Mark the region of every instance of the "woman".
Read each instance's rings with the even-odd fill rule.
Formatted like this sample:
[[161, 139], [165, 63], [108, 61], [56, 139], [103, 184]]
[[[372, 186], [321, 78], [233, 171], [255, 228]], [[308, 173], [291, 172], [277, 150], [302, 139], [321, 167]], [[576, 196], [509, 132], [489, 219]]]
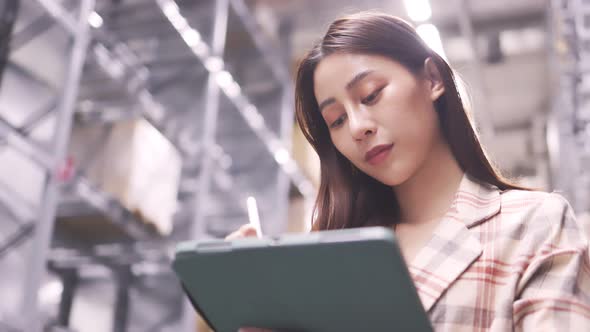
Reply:
[[[374, 13], [361, 13], [335, 20], [319, 44], [310, 51], [299, 66], [296, 84], [297, 119], [306, 137], [319, 155], [321, 163], [321, 180], [313, 225], [313, 230], [322, 230], [379, 225], [391, 227], [395, 232], [424, 306], [436, 331], [577, 331], [590, 330], [590, 272], [587, 240], [568, 203], [559, 195], [524, 189], [509, 182], [501, 176], [486, 156], [461, 100], [451, 68], [442, 58], [426, 46], [412, 27], [396, 17]], [[255, 236], [255, 231], [247, 225], [227, 237]]]

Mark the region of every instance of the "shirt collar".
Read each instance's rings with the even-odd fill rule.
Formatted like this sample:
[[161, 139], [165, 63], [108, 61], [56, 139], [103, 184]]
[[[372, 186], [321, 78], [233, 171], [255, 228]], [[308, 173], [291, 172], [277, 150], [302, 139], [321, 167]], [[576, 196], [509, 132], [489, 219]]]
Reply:
[[498, 213], [501, 207], [500, 190], [493, 185], [482, 183], [466, 173], [462, 179], [451, 206], [446, 217], [453, 217], [464, 223], [468, 229], [490, 218]]
[[451, 206], [449, 210], [435, 230], [432, 237], [423, 249], [419, 251], [409, 268], [425, 310], [429, 311], [447, 289], [482, 253], [482, 245], [478, 238], [468, 229], [474, 226], [484, 222], [500, 212], [501, 205], [499, 189], [493, 186], [481, 183], [468, 175], [464, 175]]

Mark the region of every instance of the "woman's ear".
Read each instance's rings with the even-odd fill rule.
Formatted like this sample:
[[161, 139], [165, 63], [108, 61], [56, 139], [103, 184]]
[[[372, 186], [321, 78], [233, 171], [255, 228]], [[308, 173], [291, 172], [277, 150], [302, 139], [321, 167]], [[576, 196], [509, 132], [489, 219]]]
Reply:
[[431, 100], [434, 101], [436, 100], [444, 93], [445, 89], [441, 74], [433, 60], [430, 57], [425, 60], [424, 64], [424, 68], [425, 78], [428, 81], [429, 85], [428, 84]]

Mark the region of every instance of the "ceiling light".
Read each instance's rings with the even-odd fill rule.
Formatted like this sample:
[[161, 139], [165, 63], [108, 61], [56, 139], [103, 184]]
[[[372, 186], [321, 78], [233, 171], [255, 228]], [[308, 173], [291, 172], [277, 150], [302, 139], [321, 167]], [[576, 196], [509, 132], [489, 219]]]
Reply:
[[278, 163], [282, 165], [284, 164], [290, 159], [288, 151], [284, 148], [280, 148], [274, 153], [274, 157], [277, 162]]
[[92, 26], [94, 28], [99, 28], [102, 26], [104, 22], [101, 16], [96, 12], [92, 12], [89, 16], [88, 21], [91, 27]]
[[431, 49], [437, 53], [442, 57], [446, 59], [446, 56], [442, 44], [439, 32], [437, 28], [432, 24], [422, 24], [415, 29], [420, 36]]
[[242, 111], [244, 114], [245, 119], [250, 125], [253, 129], [258, 130], [262, 129], [263, 128], [265, 123], [264, 119], [255, 106], [250, 104], [250, 105], [246, 106]]
[[41, 287], [38, 294], [39, 298], [39, 302], [45, 305], [54, 303], [58, 303], [63, 291], [63, 285], [60, 281], [56, 280], [52, 280]]
[[174, 1], [167, 1], [163, 3], [160, 0], [160, 3], [162, 3], [162, 9], [166, 16], [171, 16], [178, 15], [179, 11], [179, 7], [177, 5]]
[[220, 57], [216, 56], [211, 56], [206, 59], [204, 64], [207, 69], [211, 72], [217, 72], [223, 69], [224, 65], [223, 61]]
[[195, 30], [191, 28], [187, 28], [181, 32], [181, 35], [184, 41], [191, 47], [193, 47], [201, 42], [201, 36], [198, 31]]
[[231, 74], [227, 71], [226, 70], [222, 70], [222, 71], [217, 72], [215, 77], [218, 84], [221, 88], [224, 88], [229, 86], [233, 82], [233, 78]]
[[404, 0], [405, 7], [409, 17], [416, 22], [423, 22], [431, 18], [432, 13], [430, 4], [428, 0]]
[[241, 91], [241, 89], [239, 85], [235, 82], [232, 82], [232, 83], [225, 87], [223, 89], [227, 96], [231, 98], [235, 98], [240, 95]]

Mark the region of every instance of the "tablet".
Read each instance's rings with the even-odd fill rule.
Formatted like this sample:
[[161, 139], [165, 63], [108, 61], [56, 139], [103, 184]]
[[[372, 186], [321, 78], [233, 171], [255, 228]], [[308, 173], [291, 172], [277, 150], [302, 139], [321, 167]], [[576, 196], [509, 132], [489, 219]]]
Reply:
[[382, 227], [362, 228], [326, 231], [261, 239], [249, 238], [228, 241], [186, 242], [178, 245], [173, 267], [195, 309], [215, 331], [236, 332], [239, 327], [259, 327], [285, 331], [341, 332], [350, 331], [433, 331], [422, 306], [392, 231]]

